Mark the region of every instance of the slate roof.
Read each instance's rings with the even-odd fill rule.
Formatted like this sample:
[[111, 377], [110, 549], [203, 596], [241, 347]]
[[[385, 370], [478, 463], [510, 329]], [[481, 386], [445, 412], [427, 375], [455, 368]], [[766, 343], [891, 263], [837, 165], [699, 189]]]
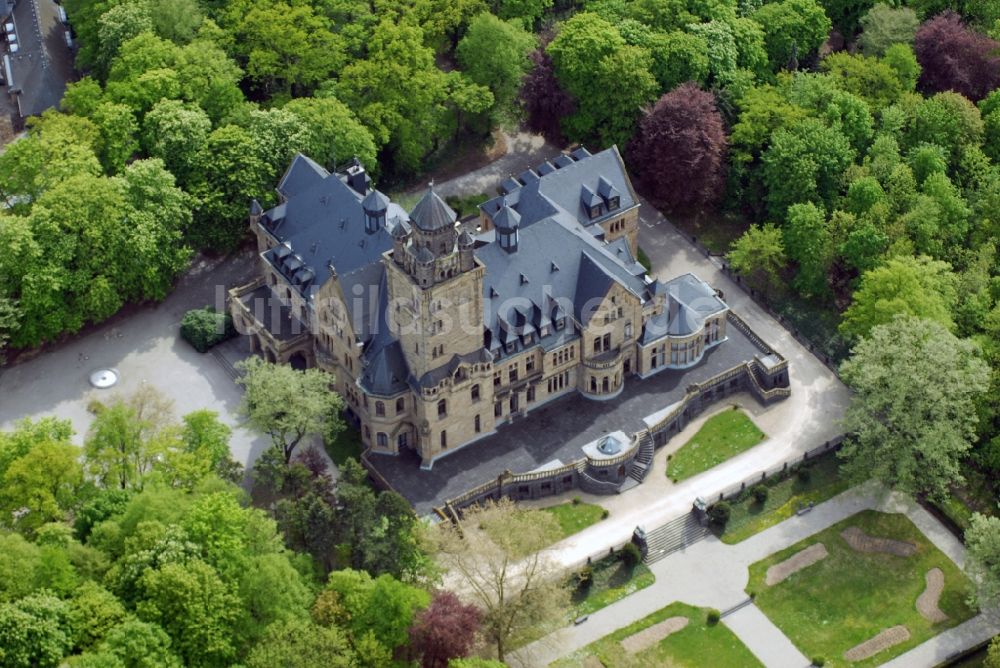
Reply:
[[[296, 156], [278, 186], [288, 193], [288, 200], [264, 213], [261, 220], [264, 225], [282, 244], [262, 256], [285, 276], [292, 277], [304, 266], [313, 274], [311, 282], [292, 282], [306, 298], [311, 297], [330, 277], [330, 266], [342, 277], [380, 261], [381, 254], [392, 247], [392, 237], [385, 227], [370, 235], [366, 232], [361, 195], [348, 185], [339, 174], [331, 174], [305, 156]], [[390, 203], [386, 225], [395, 228], [407, 214], [397, 205]], [[282, 246], [292, 252], [282, 258]]]
[[415, 226], [425, 231], [432, 232], [448, 227], [453, 226], [457, 218], [456, 214], [434, 191], [431, 186], [409, 214], [409, 218]]
[[372, 339], [366, 343], [363, 353], [364, 368], [358, 379], [363, 389], [368, 393], [386, 396], [397, 394], [407, 389], [410, 374], [407, 363], [400, 344], [392, 335], [387, 321], [388, 305], [388, 293], [384, 271], [374, 287], [377, 307], [376, 311], [378, 326], [374, 328]]
[[[527, 170], [516, 177], [505, 180], [501, 188], [502, 195], [486, 202], [480, 207], [491, 217], [502, 207], [504, 199], [522, 216], [522, 227], [530, 225], [561, 210], [571, 215], [582, 225], [589, 226], [607, 217], [637, 205], [620, 154], [615, 146], [595, 154], [590, 154], [585, 148], [579, 148], [568, 155], [562, 154], [552, 161], [545, 161], [532, 170]], [[619, 196], [619, 207], [611, 212], [606, 211], [592, 220], [584, 206], [584, 198], [591, 205], [604, 204], [604, 197]]]
[[71, 73], [71, 54], [64, 40], [66, 28], [58, 18], [57, 8], [53, 0], [20, 0], [14, 7], [11, 17], [15, 25], [18, 47], [17, 53], [4, 55], [4, 64], [8, 78], [7, 84], [9, 92], [16, 93], [19, 113], [23, 117], [38, 115], [44, 111], [58, 106]]
[[[476, 248], [476, 256], [486, 267], [483, 287], [485, 304], [484, 327], [489, 333], [486, 338], [490, 351], [501, 357], [507, 354], [503, 346], [511, 342], [519, 351], [525, 343], [517, 339], [523, 334], [532, 333], [534, 343], [547, 343], [539, 338], [545, 320], [556, 321], [560, 315], [569, 316], [584, 324], [589, 321], [596, 300], [602, 299], [614, 283], [618, 283], [644, 301], [652, 296], [651, 285], [643, 276], [633, 275], [608, 247], [563, 215], [540, 221], [520, 231], [520, 240], [517, 252], [508, 253], [492, 242]], [[548, 336], [564, 336], [564, 332], [552, 327]], [[572, 332], [572, 323], [567, 323], [568, 330]]]

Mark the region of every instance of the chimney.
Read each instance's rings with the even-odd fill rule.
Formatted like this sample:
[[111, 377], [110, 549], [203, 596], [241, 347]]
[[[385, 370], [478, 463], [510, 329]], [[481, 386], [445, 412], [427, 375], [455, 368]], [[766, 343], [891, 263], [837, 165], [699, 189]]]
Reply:
[[357, 192], [362, 195], [367, 194], [368, 186], [370, 180], [364, 168], [361, 164], [356, 156], [346, 171], [347, 175], [348, 185]]

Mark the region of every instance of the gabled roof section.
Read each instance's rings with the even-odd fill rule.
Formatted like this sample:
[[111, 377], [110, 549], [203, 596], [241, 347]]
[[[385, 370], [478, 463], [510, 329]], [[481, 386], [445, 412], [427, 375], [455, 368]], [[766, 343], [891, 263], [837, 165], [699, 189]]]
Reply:
[[277, 185], [277, 189], [284, 197], [289, 198], [307, 190], [321, 182], [329, 176], [329, 172], [310, 158], [301, 153], [297, 153]]
[[434, 191], [431, 185], [424, 195], [410, 213], [409, 218], [416, 227], [424, 231], [431, 232], [453, 226], [457, 218], [456, 214]]
[[[622, 159], [615, 146], [592, 155], [581, 147], [568, 155], [562, 154], [552, 162], [547, 161], [517, 178], [504, 181], [502, 188], [504, 194], [481, 205], [483, 212], [492, 217], [503, 207], [503, 199], [521, 215], [523, 228], [560, 211], [567, 213], [583, 226], [590, 226], [610, 215], [615, 215], [638, 204], [638, 199], [631, 187]], [[591, 219], [589, 209], [599, 204], [606, 205], [602, 215]], [[607, 211], [607, 204], [617, 195], [618, 207]]]
[[14, 5], [11, 19], [15, 26], [17, 51], [3, 56], [5, 74], [9, 92], [16, 95], [19, 114], [23, 117], [34, 116], [59, 105], [67, 83], [72, 75], [72, 54], [65, 40], [68, 29], [60, 20], [56, 3], [52, 0], [21, 0]]
[[363, 353], [364, 368], [358, 379], [359, 383], [366, 392], [377, 395], [390, 396], [408, 389], [407, 381], [410, 374], [400, 343], [392, 336], [388, 323], [388, 292], [385, 275], [383, 271], [375, 288], [377, 295], [374, 306], [377, 317], [372, 319], [375, 323], [370, 341], [366, 344]]
[[616, 280], [589, 253], [584, 252], [579, 266], [578, 277], [574, 302], [576, 319], [584, 326], [588, 324], [594, 313]]

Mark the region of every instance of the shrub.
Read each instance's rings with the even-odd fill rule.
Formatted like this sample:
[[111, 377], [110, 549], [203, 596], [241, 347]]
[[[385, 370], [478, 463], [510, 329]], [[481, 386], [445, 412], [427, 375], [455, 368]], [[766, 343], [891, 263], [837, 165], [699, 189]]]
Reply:
[[572, 498], [572, 505], [579, 505], [581, 502], [581, 498], [578, 496], [576, 496]]
[[184, 316], [181, 322], [181, 336], [200, 353], [205, 353], [213, 346], [236, 335], [231, 318], [228, 314], [216, 312], [212, 307], [207, 306], [202, 309], [188, 311]]
[[602, 509], [601, 519], [606, 519], [610, 516], [610, 511], [606, 509], [604, 509], [603, 511]]
[[754, 499], [757, 504], [763, 505], [768, 500], [769, 491], [766, 486], [758, 484], [752, 488], [752, 494]]
[[821, 656], [816, 656], [812, 658], [812, 666], [818, 668], [822, 668], [825, 664], [825, 658]]
[[587, 566], [581, 569], [577, 575], [578, 580], [577, 583], [577, 589], [581, 591], [585, 591], [589, 590], [593, 583], [593, 572], [591, 566]]
[[796, 475], [799, 482], [806, 484], [811, 481], [811, 470], [807, 467], [803, 467], [798, 468]]
[[710, 519], [713, 523], [723, 529], [730, 519], [731, 511], [731, 505], [726, 501], [719, 501], [711, 506], [708, 510], [708, 514]]
[[708, 625], [712, 626], [717, 625], [721, 618], [721, 614], [719, 610], [715, 609], [710, 609], [707, 613], [706, 617], [706, 621]]
[[638, 565], [641, 561], [642, 557], [640, 549], [633, 543], [629, 542], [624, 545], [620, 552], [620, 559], [627, 568], [631, 569]]

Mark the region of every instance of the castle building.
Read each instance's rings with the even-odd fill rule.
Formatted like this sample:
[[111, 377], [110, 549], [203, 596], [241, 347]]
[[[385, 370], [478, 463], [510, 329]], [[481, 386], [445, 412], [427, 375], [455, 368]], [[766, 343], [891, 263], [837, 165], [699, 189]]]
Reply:
[[230, 308], [238, 330], [250, 337], [251, 348], [271, 361], [329, 370], [370, 453], [392, 455], [411, 448], [426, 466], [460, 448], [467, 447], [547, 403], [575, 392], [595, 401], [614, 400], [626, 385], [668, 369], [682, 369], [698, 364], [707, 349], [725, 342], [728, 307], [709, 285], [689, 273], [664, 282], [649, 276], [637, 259], [638, 201], [616, 147], [592, 155], [582, 148], [504, 181], [499, 196], [481, 205], [479, 218], [460, 224], [455, 213], [431, 186], [409, 213], [374, 188], [359, 162], [332, 174], [305, 156], [297, 156], [277, 186], [280, 203], [266, 212], [254, 201], [249, 214], [261, 261], [261, 275], [254, 283], [230, 290]]

